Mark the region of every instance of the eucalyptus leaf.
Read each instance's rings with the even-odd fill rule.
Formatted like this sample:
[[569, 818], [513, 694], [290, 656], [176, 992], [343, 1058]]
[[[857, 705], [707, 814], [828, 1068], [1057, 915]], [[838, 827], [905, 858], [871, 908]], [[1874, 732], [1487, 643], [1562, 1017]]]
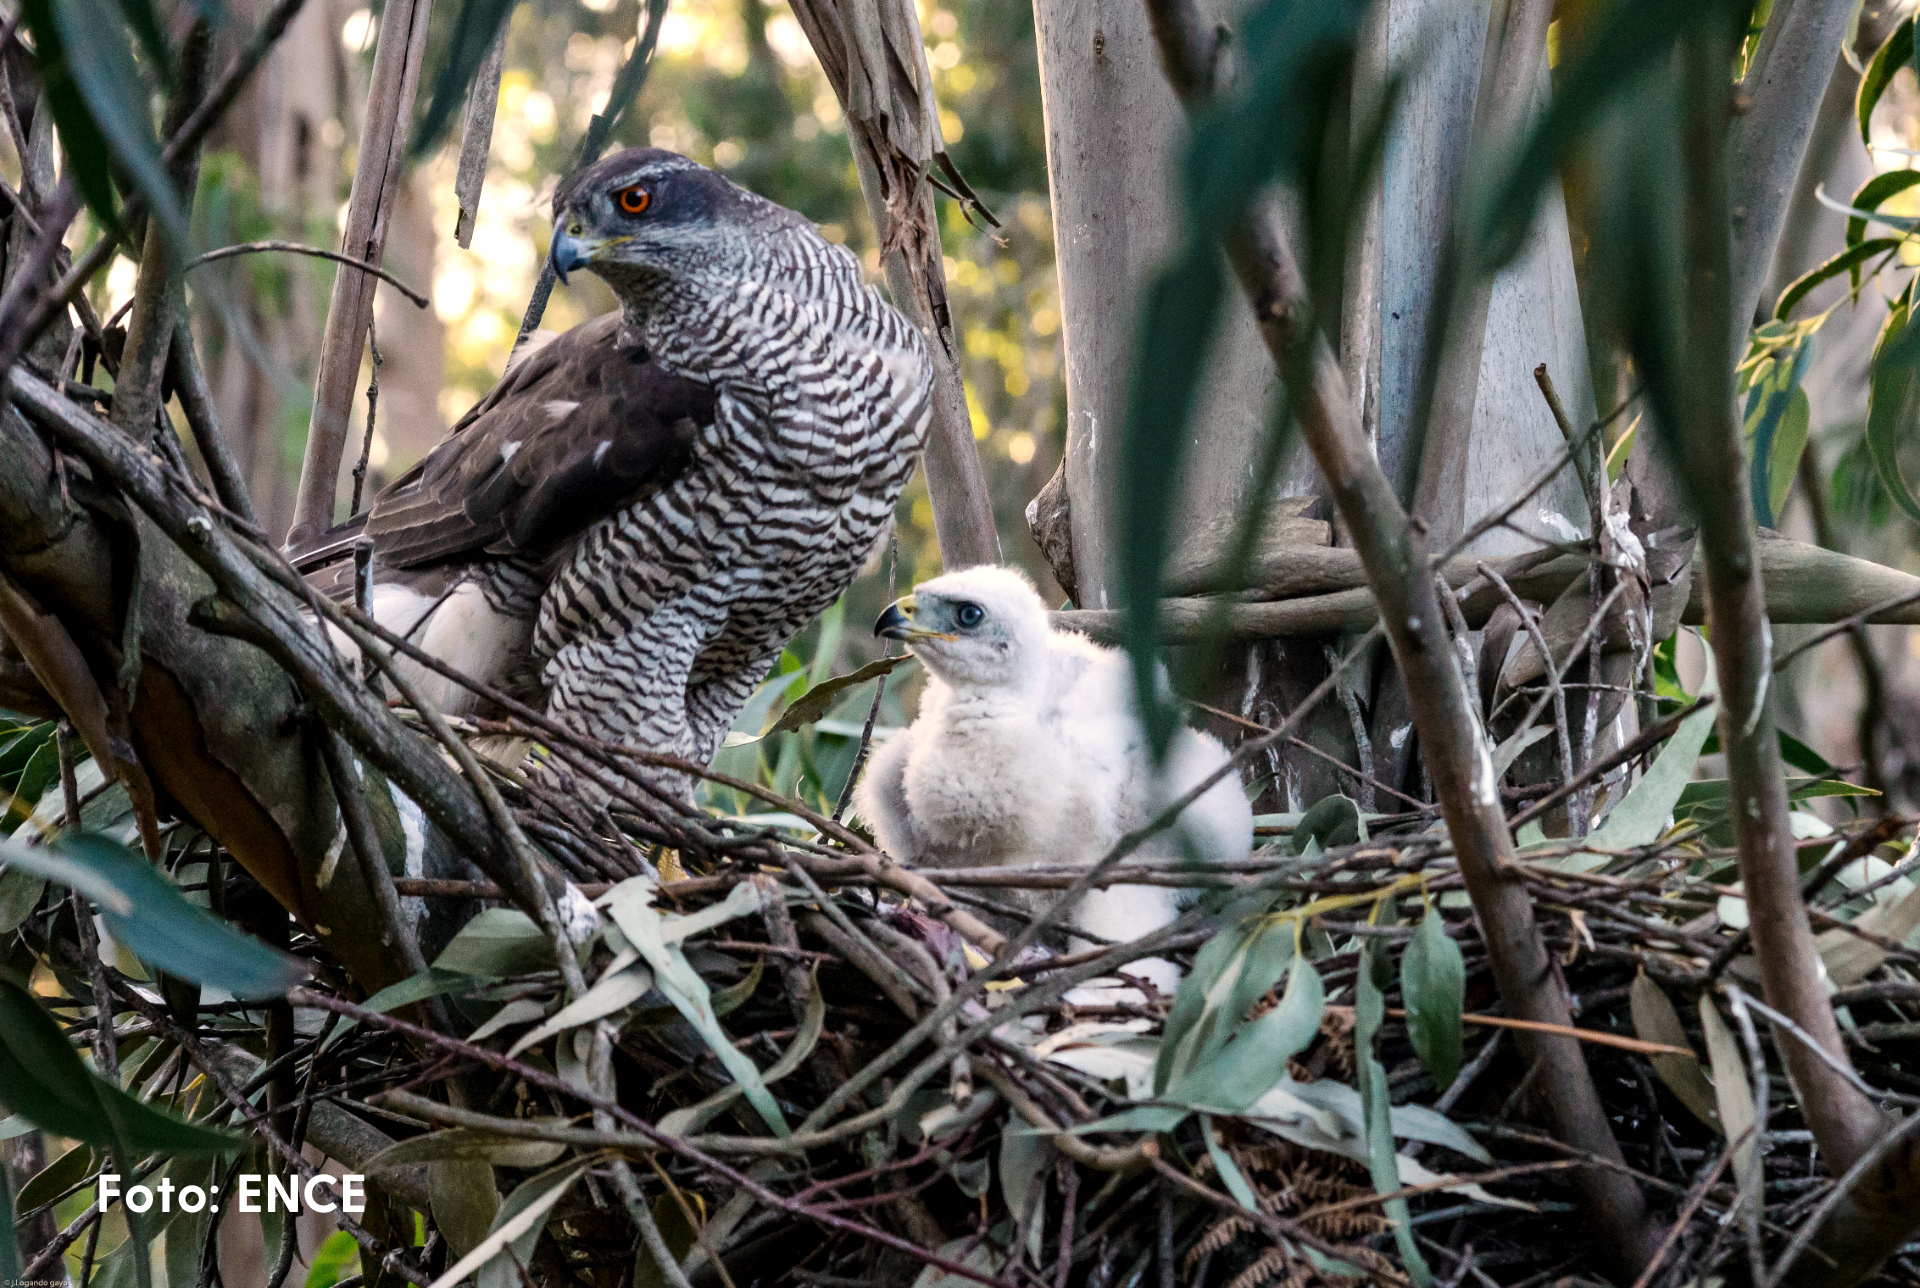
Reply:
[[745, 1004], [757, 989], [764, 975], [765, 957], [756, 957], [747, 975], [736, 983], [725, 987], [712, 994], [712, 1004], [716, 1017], [724, 1017]]
[[1596, 850], [1628, 850], [1651, 843], [1661, 835], [1686, 789], [1705, 742], [1713, 730], [1715, 711], [1710, 705], [1683, 720], [1642, 777], [1587, 838], [1587, 845]]
[[514, 908], [487, 908], [463, 925], [431, 965], [437, 970], [473, 975], [504, 976], [523, 974], [555, 967], [553, 948], [543, 931], [524, 913]]
[[[619, 884], [603, 898], [607, 909], [627, 941], [645, 957], [654, 972], [656, 985], [708, 1045], [768, 1127], [778, 1136], [790, 1135], [790, 1128], [753, 1062], [733, 1044], [713, 1012], [711, 995], [703, 978], [689, 965], [679, 944], [667, 938], [666, 918], [651, 904], [657, 888], [651, 878], [637, 876]], [[736, 887], [721, 908], [741, 908], [731, 915], [743, 915], [749, 899], [757, 909], [760, 891], [749, 883]]]
[[1030, 1234], [1043, 1233], [1037, 1214], [1043, 1202], [1044, 1188], [1033, 1183], [1043, 1175], [1049, 1161], [1049, 1147], [1039, 1135], [1003, 1131], [998, 1154], [998, 1173], [1003, 1197], [1017, 1225], [1026, 1225]]
[[[379, 991], [360, 1005], [364, 1009], [380, 1015], [432, 997], [474, 989], [488, 982], [487, 978], [431, 967], [425, 971], [397, 982]], [[358, 1017], [344, 1017], [327, 1039], [323, 1050], [330, 1048], [359, 1024]]]
[[1756, 1108], [1744, 1049], [1720, 1015], [1710, 993], [1702, 993], [1698, 1006], [1713, 1077], [1714, 1094], [1721, 1126], [1730, 1143], [1734, 1143], [1734, 1177], [1743, 1199], [1750, 1197], [1757, 1187], [1758, 1177], [1754, 1167], [1757, 1157], [1759, 1140], [1750, 1131], [1756, 1123]]
[[[1398, 1160], [1394, 1149], [1391, 1110], [1386, 1074], [1373, 1047], [1385, 1016], [1385, 987], [1390, 979], [1390, 957], [1386, 939], [1370, 935], [1363, 943], [1355, 997], [1355, 1037], [1356, 1069], [1365, 1120], [1369, 1172], [1376, 1191], [1384, 1195], [1400, 1188]], [[1408, 1275], [1417, 1288], [1430, 1288], [1433, 1279], [1413, 1236], [1409, 1209], [1404, 1199], [1387, 1199], [1383, 1204]]]
[[[362, 1169], [370, 1176], [413, 1164], [461, 1160], [479, 1160], [499, 1166], [520, 1169], [543, 1168], [552, 1164], [567, 1150], [564, 1144], [503, 1135], [481, 1128], [450, 1128], [403, 1140], [381, 1150], [365, 1162]], [[566, 1125], [563, 1120], [555, 1120], [556, 1125]]]
[[[1904, 476], [1899, 459], [1899, 448], [1914, 407], [1916, 370], [1920, 368], [1920, 330], [1909, 326], [1912, 290], [1911, 280], [1897, 304], [1890, 310], [1876, 342], [1871, 368], [1867, 422], [1863, 441], [1876, 472], [1889, 497], [1907, 516], [1920, 522], [1920, 504]], [[1911, 18], [1902, 26], [1912, 28]]]
[[30, 1211], [56, 1198], [92, 1174], [97, 1157], [96, 1150], [85, 1144], [77, 1144], [47, 1164], [23, 1185], [18, 1196], [18, 1206], [23, 1211]]
[[25, 818], [32, 811], [49, 786], [57, 780], [59, 774], [57, 750], [52, 740], [42, 743], [33, 751], [20, 772], [8, 810], [9, 819]]
[[[1663, 990], [1643, 970], [1636, 977], [1630, 989], [1630, 1010], [1636, 1035], [1645, 1041], [1692, 1049], [1677, 1012]], [[1703, 1123], [1717, 1130], [1721, 1129], [1718, 1105], [1713, 1089], [1696, 1057], [1671, 1054], [1660, 1054], [1649, 1057], [1656, 1073], [1681, 1102]]]
[[9, 864], [70, 885], [98, 903], [111, 937], [146, 963], [166, 973], [246, 999], [278, 997], [308, 977], [307, 964], [242, 933], [184, 898], [160, 871], [120, 843], [92, 833], [69, 833], [58, 838], [50, 849], [9, 841], [0, 847]]
[[1165, 749], [1178, 723], [1160, 662], [1160, 593], [1193, 413], [1229, 289], [1219, 238], [1277, 178], [1305, 179], [1351, 61], [1355, 37], [1368, 6], [1355, 0], [1265, 0], [1243, 12], [1234, 30], [1237, 71], [1230, 89], [1194, 116], [1183, 168], [1183, 237], [1161, 271], [1146, 287], [1135, 351], [1152, 354], [1154, 361], [1132, 363], [1113, 502], [1119, 522], [1118, 588], [1126, 613], [1124, 630], [1142, 722], [1156, 759]]
[[470, 1034], [467, 1040], [474, 1043], [479, 1043], [508, 1027], [540, 1020], [546, 1016], [546, 1004], [531, 998], [517, 998], [507, 1002]]
[[491, 1166], [483, 1159], [454, 1157], [434, 1160], [427, 1167], [430, 1205], [436, 1226], [456, 1256], [465, 1256], [486, 1239], [493, 1225], [500, 1203]]
[[1231, 1040], [1167, 1088], [1166, 1099], [1237, 1113], [1248, 1109], [1285, 1074], [1286, 1061], [1309, 1045], [1316, 1033], [1324, 1008], [1324, 987], [1315, 966], [1302, 955], [1294, 955], [1286, 989], [1277, 1005], [1256, 1019], [1237, 1028]]
[[101, 1148], [178, 1153], [215, 1153], [240, 1146], [239, 1138], [183, 1122], [131, 1096], [87, 1069], [54, 1021], [28, 992], [0, 977], [0, 1106], [29, 1118], [46, 1131]]
[[[1774, 376], [1755, 380], [1749, 391], [1744, 423], [1748, 447], [1751, 492], [1757, 521], [1763, 527], [1773, 527], [1777, 508], [1772, 499], [1777, 495], [1784, 501], [1807, 438], [1810, 409], [1801, 383], [1812, 355], [1812, 341], [1805, 338], [1778, 359]], [[1784, 476], [1774, 473], [1780, 464], [1785, 466]]]
[[817, 721], [827, 715], [836, 699], [850, 689], [889, 674], [903, 664], [917, 660], [911, 653], [876, 659], [848, 674], [831, 678], [813, 686], [788, 705], [779, 717], [769, 722], [762, 732], [762, 736], [777, 732], [790, 732]]
[[1248, 1212], [1261, 1212], [1257, 1196], [1219, 1137], [1217, 1130], [1209, 1116], [1202, 1115], [1201, 1120], [1202, 1137], [1216, 1172], [1232, 1197]]
[[1175, 1057], [1206, 1010], [1208, 996], [1221, 976], [1242, 952], [1241, 933], [1237, 925], [1230, 923], [1205, 943], [1196, 955], [1193, 968], [1180, 982], [1163, 1028], [1163, 1035], [1155, 1066], [1154, 1091], [1164, 1091], [1174, 1074]]
[[[795, 1072], [811, 1053], [823, 1032], [827, 1006], [818, 982], [818, 965], [816, 961], [810, 975], [811, 984], [802, 1023], [792, 1043], [775, 1063], [764, 1072], [763, 1081], [770, 1086]], [[672, 1111], [660, 1119], [659, 1128], [670, 1135], [682, 1136], [698, 1132], [741, 1095], [741, 1088], [736, 1084], [721, 1089], [695, 1105]]]
[[[169, 1287], [199, 1284], [201, 1256], [209, 1227], [215, 1215], [204, 1208], [199, 1213], [188, 1213], [176, 1206], [173, 1214], [159, 1219], [166, 1232], [163, 1262]], [[218, 1161], [204, 1158], [177, 1158], [169, 1163], [167, 1171], [178, 1187], [196, 1185], [205, 1190], [219, 1182]]]
[[1292, 837], [1292, 852], [1296, 855], [1304, 854], [1309, 840], [1317, 842], [1322, 852], [1366, 840], [1366, 830], [1356, 802], [1344, 795], [1336, 794], [1321, 799], [1302, 815]]
[[1463, 1062], [1464, 960], [1457, 943], [1447, 934], [1442, 916], [1429, 903], [1419, 927], [1402, 956], [1401, 979], [1409, 1036], [1418, 1057], [1431, 1074], [1437, 1090], [1449, 1087]]
[[590, 1023], [624, 1009], [653, 988], [653, 974], [646, 966], [636, 965], [616, 973], [610, 972], [585, 993], [515, 1041], [506, 1053], [510, 1057], [562, 1031]]
[[[586, 1170], [587, 1163], [572, 1162], [532, 1177], [514, 1191], [498, 1210], [489, 1233], [436, 1279], [429, 1288], [453, 1288], [478, 1270], [491, 1270], [476, 1277], [476, 1288], [512, 1288], [521, 1282], [514, 1264], [526, 1265], [549, 1210], [559, 1202]], [[512, 1257], [500, 1256], [511, 1247]]]
[[1801, 300], [1819, 285], [1842, 273], [1849, 274], [1852, 291], [1857, 294], [1860, 286], [1860, 268], [1874, 258], [1897, 252], [1904, 243], [1902, 238], [1887, 237], [1871, 239], [1854, 244], [1793, 281], [1784, 289], [1776, 305], [1776, 318], [1785, 321]]
[[1855, 114], [1863, 144], [1871, 144], [1870, 125], [1873, 112], [1897, 71], [1913, 62], [1915, 23], [1911, 16], [1898, 24], [1869, 61], [1857, 88]]
[[1920, 170], [1904, 169], [1885, 172], [1872, 177], [1857, 190], [1848, 204], [1852, 209], [1863, 213], [1849, 215], [1845, 233], [1845, 242], [1850, 250], [1865, 244], [1865, 233], [1870, 220], [1867, 212], [1877, 212], [1886, 200], [1920, 183]]
[[31, 916], [43, 896], [47, 883], [45, 876], [23, 868], [0, 866], [0, 936], [11, 934]]
[[[146, 85], [132, 56], [120, 13], [106, 0], [29, 0], [24, 13], [32, 28], [51, 106], [56, 83], [69, 98], [65, 108], [53, 107], [68, 158], [73, 158], [76, 146], [103, 146], [131, 179], [180, 251], [186, 250], [191, 240], [184, 208], [164, 165], [154, 131]], [[105, 155], [89, 163], [75, 176], [89, 204], [109, 227], [119, 227]], [[91, 123], [91, 130], [79, 124], [76, 106]]]

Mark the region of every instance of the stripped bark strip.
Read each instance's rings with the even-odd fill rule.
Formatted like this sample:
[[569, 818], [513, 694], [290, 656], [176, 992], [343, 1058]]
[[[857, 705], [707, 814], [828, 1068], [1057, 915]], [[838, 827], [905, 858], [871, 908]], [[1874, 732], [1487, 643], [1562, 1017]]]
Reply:
[[[382, 260], [393, 209], [404, 181], [404, 153], [408, 126], [424, 60], [431, 0], [396, 0], [383, 10], [342, 249], [350, 258], [377, 264]], [[363, 271], [344, 267], [334, 279], [289, 542], [291, 546], [318, 536], [333, 524], [338, 481], [365, 338], [371, 320], [377, 279]]]
[[503, 21], [477, 72], [469, 93], [454, 189], [459, 208], [455, 233], [456, 242], [463, 250], [470, 247], [488, 164], [510, 22]]

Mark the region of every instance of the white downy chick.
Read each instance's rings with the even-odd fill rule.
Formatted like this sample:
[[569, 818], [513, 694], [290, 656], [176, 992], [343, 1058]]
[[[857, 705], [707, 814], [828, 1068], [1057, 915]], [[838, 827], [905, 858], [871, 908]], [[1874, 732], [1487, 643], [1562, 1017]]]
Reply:
[[[1088, 865], [1228, 761], [1220, 741], [1196, 729], [1178, 729], [1157, 773], [1139, 719], [1129, 658], [1075, 633], [1052, 631], [1043, 602], [1022, 574], [999, 567], [979, 567], [935, 577], [888, 608], [875, 633], [905, 641], [929, 672], [917, 719], [878, 748], [855, 799], [884, 849], [898, 860], [933, 866]], [[1183, 811], [1177, 825], [1146, 841], [1129, 861], [1175, 863], [1190, 853], [1207, 863], [1244, 859], [1251, 850], [1252, 814], [1236, 775], [1228, 774]], [[1090, 892], [1068, 916], [1070, 925], [1105, 940], [1134, 940], [1173, 920], [1188, 893], [1167, 887], [1118, 885]], [[1127, 967], [1170, 997], [1180, 977], [1172, 963], [1146, 958]], [[1138, 996], [1131, 991], [1080, 990], [1074, 1000], [1091, 1002]], [[1037, 908], [1054, 895], [1037, 891], [1028, 901]]]

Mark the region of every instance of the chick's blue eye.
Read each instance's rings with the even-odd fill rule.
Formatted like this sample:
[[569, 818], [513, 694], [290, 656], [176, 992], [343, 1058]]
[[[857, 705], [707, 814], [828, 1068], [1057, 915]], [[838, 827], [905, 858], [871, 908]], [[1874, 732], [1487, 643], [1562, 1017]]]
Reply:
[[957, 608], [956, 615], [956, 620], [963, 628], [970, 628], [977, 627], [984, 619], [985, 615], [984, 611], [978, 604], [970, 603], [964, 603]]

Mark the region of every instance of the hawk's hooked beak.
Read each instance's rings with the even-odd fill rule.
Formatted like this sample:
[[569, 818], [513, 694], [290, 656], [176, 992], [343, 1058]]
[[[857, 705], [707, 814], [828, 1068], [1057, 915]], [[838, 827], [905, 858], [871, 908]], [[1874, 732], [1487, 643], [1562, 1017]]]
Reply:
[[911, 624], [916, 605], [914, 596], [910, 595], [901, 598], [890, 605], [877, 620], [874, 629], [874, 636], [911, 642], [929, 639], [953, 641], [958, 638], [951, 634], [922, 629]]
[[564, 285], [567, 281], [569, 271], [589, 263], [587, 247], [569, 231], [565, 219], [555, 222], [549, 253], [549, 260], [557, 278]]

